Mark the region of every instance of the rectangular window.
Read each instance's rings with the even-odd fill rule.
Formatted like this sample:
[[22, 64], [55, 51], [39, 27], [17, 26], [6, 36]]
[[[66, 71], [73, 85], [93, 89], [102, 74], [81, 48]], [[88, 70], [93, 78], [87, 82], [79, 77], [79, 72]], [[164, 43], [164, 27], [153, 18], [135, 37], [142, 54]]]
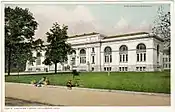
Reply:
[[122, 62], [122, 55], [120, 55], [120, 62]]
[[32, 68], [28, 68], [28, 71], [32, 71]]
[[104, 67], [104, 71], [106, 71], [106, 67]]
[[108, 62], [108, 56], [105, 56], [105, 62]]
[[126, 54], [126, 62], [128, 62], [128, 54]]
[[95, 63], [94, 58], [94, 56], [92, 56], [92, 64], [94, 64]]
[[85, 64], [86, 62], [86, 57], [80, 57], [80, 63]]
[[75, 65], [75, 57], [73, 57], [72, 60], [72, 65]]
[[140, 71], [142, 71], [142, 67], [140, 67]]
[[136, 70], [139, 71], [139, 67], [136, 67]]
[[169, 64], [169, 68], [171, 68], [171, 64]]
[[166, 62], [168, 62], [168, 58], [166, 58]]
[[146, 53], [144, 53], [144, 61], [146, 61]]
[[92, 71], [94, 71], [94, 67], [92, 67]]
[[122, 67], [122, 71], [124, 71], [124, 67]]
[[112, 62], [112, 55], [110, 55], [110, 62]]
[[169, 56], [169, 61], [170, 63], [171, 59]]
[[92, 50], [93, 54], [95, 51], [93, 46]]
[[146, 67], [143, 67], [143, 71], [145, 71]]
[[42, 70], [40, 68], [36, 68], [37, 72], [38, 71]]
[[125, 55], [123, 55], [123, 62], [125, 62]]
[[109, 67], [110, 72], [111, 71], [111, 67]]
[[142, 61], [142, 52], [140, 55], [140, 61]]
[[164, 63], [164, 59], [163, 57], [163, 61]]
[[121, 67], [119, 67], [119, 71], [121, 71]]
[[137, 61], [139, 61], [139, 54], [137, 54]]
[[41, 65], [41, 60], [39, 56], [36, 61], [36, 65]]
[[109, 60], [109, 56], [105, 56], [105, 62], [107, 62], [108, 64]]
[[128, 71], [127, 69], [129, 68], [127, 67], [125, 67], [125, 71]]
[[107, 60], [106, 59], [106, 55], [105, 58], [105, 63]]

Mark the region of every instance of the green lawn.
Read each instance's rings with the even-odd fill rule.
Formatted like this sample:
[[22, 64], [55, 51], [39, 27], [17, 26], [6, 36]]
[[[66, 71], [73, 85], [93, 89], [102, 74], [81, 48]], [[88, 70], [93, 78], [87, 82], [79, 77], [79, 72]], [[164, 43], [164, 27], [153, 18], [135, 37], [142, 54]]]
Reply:
[[[118, 90], [137, 91], [146, 92], [165, 93], [170, 93], [170, 73], [168, 72], [125, 72], [127, 73], [119, 72], [112, 72], [109, 77], [107, 74], [108, 73], [102, 72], [95, 73], [93, 72], [83, 72], [85, 73], [80, 73], [80, 76], [77, 76], [74, 78], [79, 79], [80, 87], [88, 88], [111, 89]], [[41, 75], [32, 75], [12, 76], [5, 76], [5, 81], [7, 82], [11, 82], [30, 83], [31, 81], [32, 80], [37, 80], [37, 81], [43, 77], [44, 76], [48, 77], [50, 81], [51, 85], [58, 85], [65, 86], [67, 81], [70, 79], [72, 79], [72, 74], [70, 73], [63, 73], [59, 74], [51, 74], [45, 75], [47, 74]]]

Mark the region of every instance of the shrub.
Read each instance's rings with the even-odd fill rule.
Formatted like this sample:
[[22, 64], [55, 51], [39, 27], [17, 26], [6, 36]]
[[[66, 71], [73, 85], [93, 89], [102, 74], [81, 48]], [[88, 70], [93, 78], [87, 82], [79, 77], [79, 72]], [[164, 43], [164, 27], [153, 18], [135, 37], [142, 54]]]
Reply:
[[36, 80], [32, 80], [31, 83], [32, 84], [36, 84]]
[[78, 74], [77, 70], [73, 70], [72, 73], [73, 75], [73, 79], [75, 76], [79, 76], [79, 72]]

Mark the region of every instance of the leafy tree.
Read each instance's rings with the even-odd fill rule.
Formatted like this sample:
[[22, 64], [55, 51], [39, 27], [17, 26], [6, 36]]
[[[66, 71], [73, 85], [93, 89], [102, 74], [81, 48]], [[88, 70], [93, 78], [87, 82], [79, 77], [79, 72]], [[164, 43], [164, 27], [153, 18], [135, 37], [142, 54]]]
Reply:
[[32, 62], [34, 61], [34, 57], [32, 57], [32, 50], [34, 50], [36, 45], [37, 47], [38, 45], [38, 43], [42, 43], [40, 39], [38, 40], [34, 40], [34, 37], [35, 31], [37, 28], [38, 23], [34, 20], [34, 18], [32, 14], [28, 9], [24, 9], [17, 7], [15, 8], [5, 7], [5, 57], [6, 57], [5, 61], [6, 71], [8, 71], [8, 75], [10, 75], [10, 73], [12, 65], [21, 66], [26, 63], [28, 59], [31, 63]]
[[163, 39], [164, 39], [164, 52], [168, 54], [170, 54], [170, 41], [171, 37], [170, 39], [171, 32], [170, 28], [171, 26], [171, 22], [170, 18], [171, 18], [170, 12], [164, 12], [164, 10], [162, 6], [160, 8], [159, 6], [158, 12], [157, 10], [158, 15], [156, 19], [155, 18], [154, 26], [152, 30], [153, 33], [157, 35]]
[[51, 65], [53, 62], [55, 65], [55, 73], [57, 73], [57, 63], [63, 64], [66, 60], [67, 62], [67, 56], [71, 51], [72, 49], [70, 44], [68, 43], [67, 42], [68, 37], [67, 34], [68, 27], [64, 25], [63, 25], [61, 29], [60, 26], [58, 23], [56, 23], [52, 25], [54, 26], [49, 30], [51, 31], [46, 33], [47, 37], [47, 41], [49, 44], [47, 45], [46, 52], [45, 54], [46, 58], [43, 63], [46, 65]]

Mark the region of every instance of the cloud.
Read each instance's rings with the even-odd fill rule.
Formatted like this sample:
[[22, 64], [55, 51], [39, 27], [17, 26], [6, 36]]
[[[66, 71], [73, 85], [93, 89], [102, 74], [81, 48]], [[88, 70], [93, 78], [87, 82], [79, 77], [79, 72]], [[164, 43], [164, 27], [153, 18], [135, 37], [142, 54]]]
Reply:
[[141, 32], [150, 32], [151, 28], [151, 25], [145, 20], [143, 20], [143, 21], [139, 23], [134, 25], [133, 24], [132, 25], [130, 21], [126, 19], [122, 16], [121, 15], [120, 20], [116, 23], [117, 24], [112, 27], [114, 28], [111, 28], [110, 32], [107, 33], [110, 35], [114, 35], [126, 33]]
[[[105, 24], [101, 23], [100, 22], [87, 7], [83, 5], [76, 5], [75, 8], [72, 8], [70, 9], [60, 5], [17, 5], [20, 7], [25, 8], [29, 8], [29, 9], [33, 14], [36, 20], [39, 24], [38, 29], [35, 36], [37, 38], [41, 38], [45, 41], [46, 41], [46, 37], [45, 33], [48, 32], [51, 27], [52, 27], [53, 23], [57, 22], [62, 26], [63, 24], [68, 25], [68, 35], [74, 35], [92, 32], [98, 32], [107, 35], [113, 35], [125, 33], [136, 32], [140, 31], [149, 30], [149, 24], [145, 21], [147, 20], [142, 21], [139, 25], [140, 26], [136, 25], [135, 26], [130, 24], [132, 22], [123, 16], [120, 17], [119, 21], [116, 21], [116, 24], [113, 24], [113, 26], [105, 26]], [[13, 8], [16, 5], [12, 5]]]
[[[33, 12], [36, 19], [39, 23], [39, 27], [37, 33], [36, 31], [36, 36], [37, 38], [41, 38], [45, 40], [46, 40], [46, 36], [45, 33], [52, 27], [53, 23], [57, 22], [62, 26], [63, 24], [68, 25], [68, 34], [70, 35], [74, 35], [84, 33], [91, 32], [95, 30], [96, 30], [96, 24], [94, 24], [95, 19], [89, 10], [85, 6], [81, 5], [77, 5], [74, 10], [69, 10], [63, 7], [55, 6], [47, 6], [47, 10], [44, 9], [45, 7], [46, 6], [32, 7], [31, 8], [31, 12]], [[44, 10], [42, 12], [41, 9], [42, 9]]]

